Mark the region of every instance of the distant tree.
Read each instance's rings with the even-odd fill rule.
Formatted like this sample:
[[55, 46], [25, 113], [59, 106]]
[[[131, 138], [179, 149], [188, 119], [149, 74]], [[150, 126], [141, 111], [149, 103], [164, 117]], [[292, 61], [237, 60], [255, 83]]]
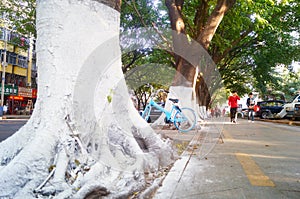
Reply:
[[292, 100], [297, 93], [298, 92], [300, 91], [300, 72], [290, 71], [287, 69], [285, 69], [282, 71], [283, 72], [278, 74], [278, 81], [272, 88], [273, 90], [277, 90], [282, 91], [285, 95], [286, 102]]

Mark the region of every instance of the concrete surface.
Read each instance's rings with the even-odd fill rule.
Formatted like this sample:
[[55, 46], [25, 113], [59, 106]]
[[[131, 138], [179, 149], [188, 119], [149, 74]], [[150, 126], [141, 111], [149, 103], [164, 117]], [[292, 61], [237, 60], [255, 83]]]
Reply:
[[[294, 199], [300, 199], [300, 154], [299, 150], [300, 138], [300, 128], [296, 126], [262, 122], [249, 123], [245, 120], [239, 120], [237, 125], [226, 122], [222, 125], [213, 125], [213, 123], [207, 125], [200, 131], [194, 133], [194, 138], [190, 140], [193, 144], [182, 154], [181, 159], [177, 160], [153, 198], [158, 199], [178, 198], [191, 199], [205, 198], [206, 199], [242, 199], [246, 198], [281, 199], [285, 198]], [[209, 135], [212, 131], [213, 136], [204, 135], [205, 129]], [[222, 138], [217, 136], [217, 131], [222, 134]], [[175, 138], [180, 138], [175, 132]]]

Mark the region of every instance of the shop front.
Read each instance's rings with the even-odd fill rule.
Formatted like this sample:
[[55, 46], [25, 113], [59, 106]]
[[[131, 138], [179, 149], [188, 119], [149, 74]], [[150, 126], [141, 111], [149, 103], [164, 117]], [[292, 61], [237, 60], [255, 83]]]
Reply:
[[[18, 87], [13, 85], [5, 85], [4, 88], [4, 103], [3, 103], [7, 108], [7, 114], [11, 113], [10, 112], [9, 106], [10, 102], [10, 96], [18, 96]], [[2, 92], [2, 89], [0, 89], [0, 96]], [[0, 88], [2, 88], [2, 86], [0, 83]]]
[[10, 96], [12, 114], [23, 115], [28, 115], [32, 113], [33, 107], [33, 93], [32, 88], [20, 87], [18, 87], [18, 96]]
[[[4, 105], [7, 106], [7, 112], [6, 114], [28, 115], [32, 113], [36, 99], [37, 95], [37, 89], [35, 89], [11, 85], [5, 85], [4, 92]], [[0, 95], [1, 93], [1, 88], [0, 90]]]

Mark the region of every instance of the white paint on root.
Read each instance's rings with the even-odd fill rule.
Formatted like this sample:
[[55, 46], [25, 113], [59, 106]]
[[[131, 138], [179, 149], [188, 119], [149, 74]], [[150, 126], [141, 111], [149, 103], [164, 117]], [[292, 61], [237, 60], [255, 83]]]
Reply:
[[[38, 98], [34, 112], [29, 122], [13, 136], [0, 144], [0, 158], [1, 162], [0, 177], [0, 197], [23, 198], [32, 198], [37, 196], [33, 192], [49, 175], [48, 169], [52, 166], [56, 166], [56, 170], [52, 178], [38, 192], [38, 198], [48, 198], [50, 194], [54, 194], [56, 198], [82, 198], [96, 188], [103, 187], [111, 193], [108, 197], [123, 196], [144, 186], [143, 170], [148, 169], [157, 169], [172, 162], [173, 152], [170, 146], [159, 138], [135, 110], [127, 94], [127, 90], [121, 71], [121, 58], [118, 40], [119, 28], [119, 13], [108, 7], [91, 0], [83, 1], [69, 0], [55, 1], [48, 1], [38, 1], [37, 12], [37, 26], [38, 38], [37, 43], [38, 71], [39, 77]], [[53, 162], [58, 153], [57, 164]]]

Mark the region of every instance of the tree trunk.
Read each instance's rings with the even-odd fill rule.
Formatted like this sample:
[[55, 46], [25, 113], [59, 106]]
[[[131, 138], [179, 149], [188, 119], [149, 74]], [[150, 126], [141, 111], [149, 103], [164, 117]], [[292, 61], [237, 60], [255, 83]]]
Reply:
[[195, 72], [195, 66], [194, 66], [185, 59], [187, 57], [187, 53], [189, 52], [185, 51], [190, 48], [190, 44], [187, 36], [185, 33], [185, 26], [184, 22], [182, 18], [181, 11], [183, 4], [184, 0], [166, 0], [166, 5], [168, 9], [169, 13], [169, 17], [171, 22], [172, 34], [173, 42], [173, 46], [175, 54], [175, 58], [177, 71], [173, 82], [173, 86], [179, 86], [192, 87], [192, 83], [194, 78]]
[[[209, 47], [209, 46], [216, 31], [223, 18], [228, 10], [235, 4], [236, 0], [218, 0], [215, 8], [212, 13], [207, 20], [204, 26], [200, 23], [199, 24], [198, 30], [199, 34], [196, 40], [200, 43], [205, 50], [208, 51]], [[204, 106], [208, 107], [211, 101], [212, 95], [216, 89], [215, 88], [212, 84], [212, 82], [208, 82], [204, 80], [212, 77], [205, 76], [207, 77], [200, 76], [197, 82], [196, 88], [197, 90], [197, 98], [199, 105], [203, 107]], [[207, 67], [203, 73], [207, 75], [212, 75], [213, 77], [217, 74], [216, 73], [213, 68]], [[220, 78], [219, 78], [212, 80], [218, 84], [221, 84]], [[212, 85], [211, 86], [206, 85], [208, 84]]]
[[210, 16], [207, 21], [204, 27], [201, 27], [202, 30], [199, 35], [197, 39], [198, 42], [207, 50], [208, 50], [209, 46], [214, 35], [226, 12], [235, 4], [236, 0], [218, 0], [217, 4], [215, 8]]
[[[172, 86], [182, 86], [190, 87], [194, 86], [196, 90], [196, 100], [200, 107], [207, 107], [210, 103], [213, 92], [212, 86], [214, 79], [209, 76], [216, 77], [215, 65], [210, 63], [206, 66], [207, 62], [202, 62], [202, 57], [205, 53], [198, 55], [199, 50], [193, 48], [198, 45], [191, 46], [192, 41], [187, 36], [185, 30], [185, 24], [182, 15], [182, 8], [185, 0], [164, 0], [168, 9], [170, 22], [171, 22], [171, 27], [173, 31], [173, 44], [177, 69], [177, 73]], [[204, 19], [195, 19], [195, 24], [197, 27], [197, 33], [195, 37], [196, 41], [200, 44], [205, 51], [208, 51], [209, 46], [214, 35], [226, 12], [235, 4], [236, 0], [218, 0], [215, 8], [212, 13], [208, 18], [206, 23]], [[207, 12], [207, 2], [202, 2], [195, 16], [200, 16], [205, 17], [205, 14], [199, 12]], [[195, 75], [199, 77], [196, 85], [193, 85], [193, 80]], [[195, 74], [195, 68], [195, 67], [199, 67], [199, 74]], [[190, 62], [191, 59], [195, 61]], [[219, 82], [219, 76], [217, 80]]]
[[[202, 93], [207, 92], [204, 96], [210, 96], [209, 89], [208, 89], [205, 81], [201, 81], [201, 88], [198, 84], [194, 85], [195, 81], [194, 80], [199, 76], [195, 73], [198, 71], [203, 75], [205, 71], [201, 70], [213, 65], [207, 57], [209, 57], [208, 53], [207, 53], [200, 44], [188, 37], [185, 32], [185, 26], [184, 21], [182, 17], [182, 7], [185, 0], [166, 0], [165, 2], [168, 9], [170, 21], [171, 21], [172, 35], [175, 58], [176, 62], [177, 72], [174, 79], [171, 90], [171, 97], [179, 98], [183, 106], [188, 106], [193, 108], [196, 110], [198, 109], [198, 105], [196, 105], [196, 99], [201, 99], [201, 100], [198, 100], [201, 106], [206, 106], [206, 101], [208, 100], [203, 101], [201, 97], [196, 97], [193, 90], [199, 91], [200, 87]], [[201, 119], [205, 116], [199, 115]], [[186, 103], [191, 101], [193, 103]], [[197, 66], [199, 70], [196, 70]], [[200, 94], [197, 91], [196, 94]], [[199, 75], [202, 79], [201, 75]], [[206, 99], [210, 99], [209, 97]]]
[[37, 30], [38, 38], [37, 42], [38, 72], [38, 98], [33, 114], [27, 124], [12, 136], [0, 144], [0, 159], [1, 163], [0, 172], [0, 197], [15, 198], [48, 198], [52, 196], [56, 198], [81, 198], [106, 196], [110, 198], [119, 197], [126, 197], [135, 191], [142, 189], [145, 185], [144, 170], [155, 170], [172, 162], [173, 152], [169, 144], [162, 141], [139, 115], [130, 101], [121, 68], [121, 59], [119, 43], [119, 12], [96, 1], [90, 0], [85, 1], [69, 0], [37, 1]]
[[[188, 57], [190, 57], [188, 53], [190, 48], [191, 47], [187, 36], [185, 33], [185, 26], [184, 21], [181, 14], [181, 10], [184, 2], [183, 0], [166, 0], [165, 3], [167, 7], [171, 24], [172, 31], [173, 49], [175, 58], [176, 66], [176, 71], [174, 79], [172, 85], [169, 90], [170, 92], [167, 98], [178, 98], [180, 101], [182, 107], [193, 107], [193, 95], [192, 97], [193, 89], [193, 83], [195, 72], [195, 66], [189, 62]], [[167, 100], [166, 108], [168, 108], [170, 105]]]

